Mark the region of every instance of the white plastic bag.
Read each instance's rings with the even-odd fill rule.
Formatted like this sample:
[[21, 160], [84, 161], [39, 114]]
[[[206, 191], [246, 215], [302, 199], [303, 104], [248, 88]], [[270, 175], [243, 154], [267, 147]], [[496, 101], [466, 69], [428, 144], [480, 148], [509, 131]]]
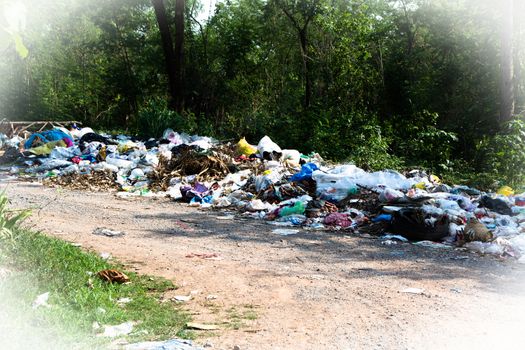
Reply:
[[264, 153], [273, 154], [273, 152], [282, 153], [282, 151], [280, 147], [275, 143], [267, 136], [264, 136], [259, 142], [257, 148], [258, 151], [262, 158], [264, 155]]

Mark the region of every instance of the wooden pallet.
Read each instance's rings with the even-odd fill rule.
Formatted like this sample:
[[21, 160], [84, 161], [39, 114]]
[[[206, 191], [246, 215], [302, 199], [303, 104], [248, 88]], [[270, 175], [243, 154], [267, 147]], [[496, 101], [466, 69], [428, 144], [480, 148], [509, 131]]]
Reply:
[[46, 129], [51, 129], [57, 127], [65, 127], [74, 123], [81, 126], [81, 122], [75, 121], [9, 121], [5, 119], [0, 121], [0, 131], [10, 137], [17, 135], [23, 137], [35, 132], [40, 132]]

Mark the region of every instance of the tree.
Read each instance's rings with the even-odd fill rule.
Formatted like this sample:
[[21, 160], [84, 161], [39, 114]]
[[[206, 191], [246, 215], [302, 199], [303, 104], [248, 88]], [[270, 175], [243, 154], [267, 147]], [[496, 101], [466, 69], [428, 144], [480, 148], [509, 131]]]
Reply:
[[295, 0], [289, 1], [281, 0], [277, 0], [278, 5], [292, 24], [297, 33], [300, 45], [303, 69], [304, 89], [304, 109], [307, 110], [311, 104], [312, 88], [311, 70], [310, 67], [311, 66], [308, 47], [308, 27], [319, 11], [319, 0]]
[[183, 107], [183, 83], [184, 47], [184, 22], [185, 0], [176, 0], [175, 9], [175, 68], [174, 66], [175, 74], [175, 107], [176, 111], [180, 113]]
[[514, 111], [514, 93], [513, 70], [514, 65], [513, 62], [513, 22], [514, 15], [513, 11], [514, 5], [513, 0], [504, 0], [503, 3], [502, 32], [501, 43], [501, 66], [500, 89], [500, 122], [507, 122], [512, 118]]
[[168, 77], [168, 82], [170, 97], [169, 105], [171, 109], [177, 110], [177, 102], [179, 99], [178, 94], [180, 93], [177, 86], [178, 80], [176, 67], [177, 67], [175, 52], [174, 53], [172, 38], [167, 17], [166, 11], [163, 0], [152, 0], [153, 5], [161, 37], [163, 50], [165, 58], [165, 66]]

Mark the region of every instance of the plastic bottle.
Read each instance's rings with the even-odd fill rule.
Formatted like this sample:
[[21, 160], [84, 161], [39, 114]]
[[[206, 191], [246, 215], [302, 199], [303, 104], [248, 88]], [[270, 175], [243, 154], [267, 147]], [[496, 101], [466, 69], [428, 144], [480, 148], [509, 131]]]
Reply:
[[133, 167], [133, 162], [132, 162], [128, 160], [117, 158], [110, 156], [109, 155], [106, 159], [106, 160], [107, 163], [118, 167], [119, 168], [130, 169]]

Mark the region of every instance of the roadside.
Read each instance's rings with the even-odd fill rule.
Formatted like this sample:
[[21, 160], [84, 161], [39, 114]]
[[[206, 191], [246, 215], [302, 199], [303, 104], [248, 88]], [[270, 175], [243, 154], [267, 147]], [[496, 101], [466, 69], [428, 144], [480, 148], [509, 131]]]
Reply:
[[[380, 240], [345, 235], [335, 232], [301, 230], [297, 235], [281, 236], [271, 232], [276, 228], [261, 221], [231, 218], [229, 213], [199, 210], [164, 199], [120, 199], [109, 193], [92, 193], [45, 187], [37, 184], [14, 182], [8, 185], [7, 190], [14, 207], [36, 207], [30, 222], [35, 228], [67, 241], [81, 244], [84, 249], [110, 254], [134, 271], [161, 276], [174, 281], [180, 288], [174, 294], [188, 296], [190, 300], [182, 304], [197, 322], [219, 325], [220, 330], [199, 333], [197, 341], [217, 349], [301, 349], [491, 349], [496, 348], [519, 349], [525, 338], [520, 329], [525, 320], [524, 283], [525, 269], [513, 261], [505, 261], [460, 251], [420, 247], [406, 243], [383, 245]], [[109, 237], [92, 234], [98, 226], [125, 232], [122, 237]], [[420, 294], [403, 293], [408, 288], [424, 289]], [[164, 297], [174, 297], [172, 291]]]
[[[2, 210], [2, 231], [0, 235], [0, 347], [8, 349], [104, 349], [117, 344], [155, 339], [165, 339], [191, 335], [184, 329], [189, 317], [172, 301], [159, 302], [160, 297], [166, 293], [176, 289], [172, 282], [161, 278], [127, 272], [118, 263], [112, 262], [109, 256], [101, 257], [91, 252], [84, 252], [76, 246], [62, 240], [14, 227], [7, 230]], [[98, 275], [107, 276], [105, 280]]]
[[97, 344], [94, 338], [90, 339], [88, 335], [80, 330], [65, 323], [58, 324], [48, 318], [46, 314], [48, 310], [44, 306], [41, 310], [31, 308], [33, 301], [41, 292], [28, 275], [0, 267], [2, 276], [0, 280], [0, 348], [16, 350], [33, 349], [96, 349], [103, 348], [100, 338]]

